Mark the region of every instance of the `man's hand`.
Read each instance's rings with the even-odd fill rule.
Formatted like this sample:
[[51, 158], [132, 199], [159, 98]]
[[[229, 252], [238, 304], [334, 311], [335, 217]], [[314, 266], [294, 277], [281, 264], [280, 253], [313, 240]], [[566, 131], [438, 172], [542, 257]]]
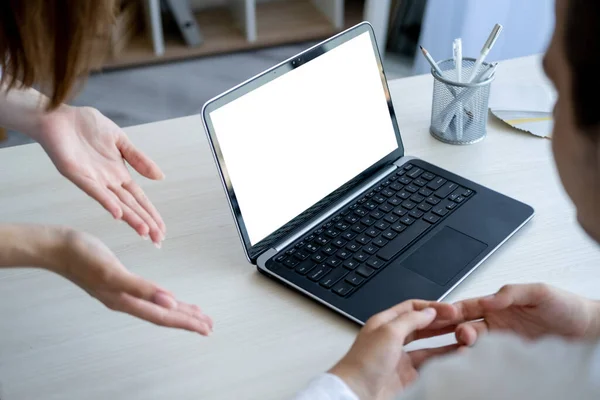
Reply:
[[161, 216], [139, 186], [133, 181], [126, 165], [126, 162], [139, 173], [149, 179], [158, 180], [164, 177], [159, 167], [132, 144], [122, 129], [95, 109], [86, 107], [72, 107], [64, 105], [57, 110], [44, 116], [34, 136], [40, 143], [55, 165], [60, 173], [101, 204], [114, 218], [124, 220], [143, 237], [149, 236], [158, 247], [165, 238], [166, 228]]
[[527, 339], [534, 339], [547, 335], [558, 335], [566, 338], [581, 339], [600, 339], [600, 304], [590, 300], [562, 290], [543, 284], [529, 284], [527, 285], [508, 285], [503, 287], [494, 295], [462, 301], [455, 304], [459, 312], [456, 331], [456, 337], [459, 344], [470, 346], [474, 344], [480, 336], [490, 331], [506, 331], [515, 333]]
[[[360, 399], [389, 399], [396, 395], [417, 378], [417, 368], [427, 358], [453, 351], [458, 347], [454, 345], [441, 348], [407, 353], [403, 350], [405, 345], [415, 340], [452, 332], [455, 327], [443, 321], [454, 321], [458, 315], [453, 305], [417, 300], [409, 300], [378, 314], [369, 319], [359, 334], [353, 346], [344, 358], [329, 371], [344, 380]], [[435, 319], [438, 325], [449, 325], [446, 329], [429, 328]]]

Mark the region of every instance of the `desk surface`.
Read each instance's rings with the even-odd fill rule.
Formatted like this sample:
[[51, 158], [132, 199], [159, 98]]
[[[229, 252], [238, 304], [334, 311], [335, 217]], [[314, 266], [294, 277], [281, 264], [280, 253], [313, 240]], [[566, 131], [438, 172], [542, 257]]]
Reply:
[[[199, 304], [215, 319], [215, 332], [210, 338], [156, 327], [121, 314], [110, 312], [75, 286], [55, 275], [32, 269], [0, 271], [0, 398], [5, 399], [153, 399], [282, 399], [292, 394], [315, 374], [328, 368], [348, 349], [359, 327], [317, 304], [261, 276], [245, 260], [198, 115], [185, 118], [128, 128], [131, 139], [160, 164], [168, 177], [164, 182], [141, 182], [163, 215], [169, 232], [161, 251], [138, 238], [126, 225], [115, 223], [101, 208], [59, 175], [37, 144], [0, 151], [0, 221], [63, 224], [91, 232], [105, 241], [131, 270], [175, 292], [183, 300]], [[490, 293], [506, 283], [543, 281], [596, 298], [600, 281], [599, 252], [575, 223], [574, 210], [560, 186], [552, 160], [550, 141], [513, 130], [491, 119], [486, 140], [473, 146], [451, 146], [438, 142], [427, 133], [431, 107], [432, 77], [422, 76], [389, 83], [407, 152], [534, 206], [537, 213], [532, 221], [486, 262], [450, 295], [449, 301]], [[505, 82], [544, 82], [537, 56], [502, 63], [495, 86], [495, 91]]]

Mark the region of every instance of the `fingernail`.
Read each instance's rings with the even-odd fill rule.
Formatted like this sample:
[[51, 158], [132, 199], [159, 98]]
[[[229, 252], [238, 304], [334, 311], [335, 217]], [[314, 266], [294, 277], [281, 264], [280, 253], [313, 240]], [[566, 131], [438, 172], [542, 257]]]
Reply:
[[154, 244], [157, 249], [161, 249], [162, 245], [162, 243], [160, 242], [157, 243], [156, 241]]
[[436, 314], [436, 310], [433, 308], [430, 307], [423, 310], [421, 311], [425, 314], [429, 316], [435, 315]]
[[144, 235], [142, 236], [143, 240], [149, 240], [149, 236], [148, 235]]

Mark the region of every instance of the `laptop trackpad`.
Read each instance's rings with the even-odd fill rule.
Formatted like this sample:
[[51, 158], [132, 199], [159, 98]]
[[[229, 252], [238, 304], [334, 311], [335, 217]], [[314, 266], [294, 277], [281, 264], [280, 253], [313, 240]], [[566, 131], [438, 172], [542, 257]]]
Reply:
[[411, 255], [401, 263], [402, 267], [407, 268], [419, 274], [440, 285], [444, 286], [484, 250], [487, 245], [455, 230], [449, 227], [445, 227], [437, 233], [422, 245]]

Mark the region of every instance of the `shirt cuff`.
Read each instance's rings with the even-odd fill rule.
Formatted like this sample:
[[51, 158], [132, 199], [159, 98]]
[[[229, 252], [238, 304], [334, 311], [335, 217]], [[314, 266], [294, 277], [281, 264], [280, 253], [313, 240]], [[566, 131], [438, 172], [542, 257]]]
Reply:
[[343, 380], [337, 376], [329, 373], [324, 373], [313, 379], [306, 388], [297, 395], [293, 400], [359, 400], [355, 393], [351, 390]]

